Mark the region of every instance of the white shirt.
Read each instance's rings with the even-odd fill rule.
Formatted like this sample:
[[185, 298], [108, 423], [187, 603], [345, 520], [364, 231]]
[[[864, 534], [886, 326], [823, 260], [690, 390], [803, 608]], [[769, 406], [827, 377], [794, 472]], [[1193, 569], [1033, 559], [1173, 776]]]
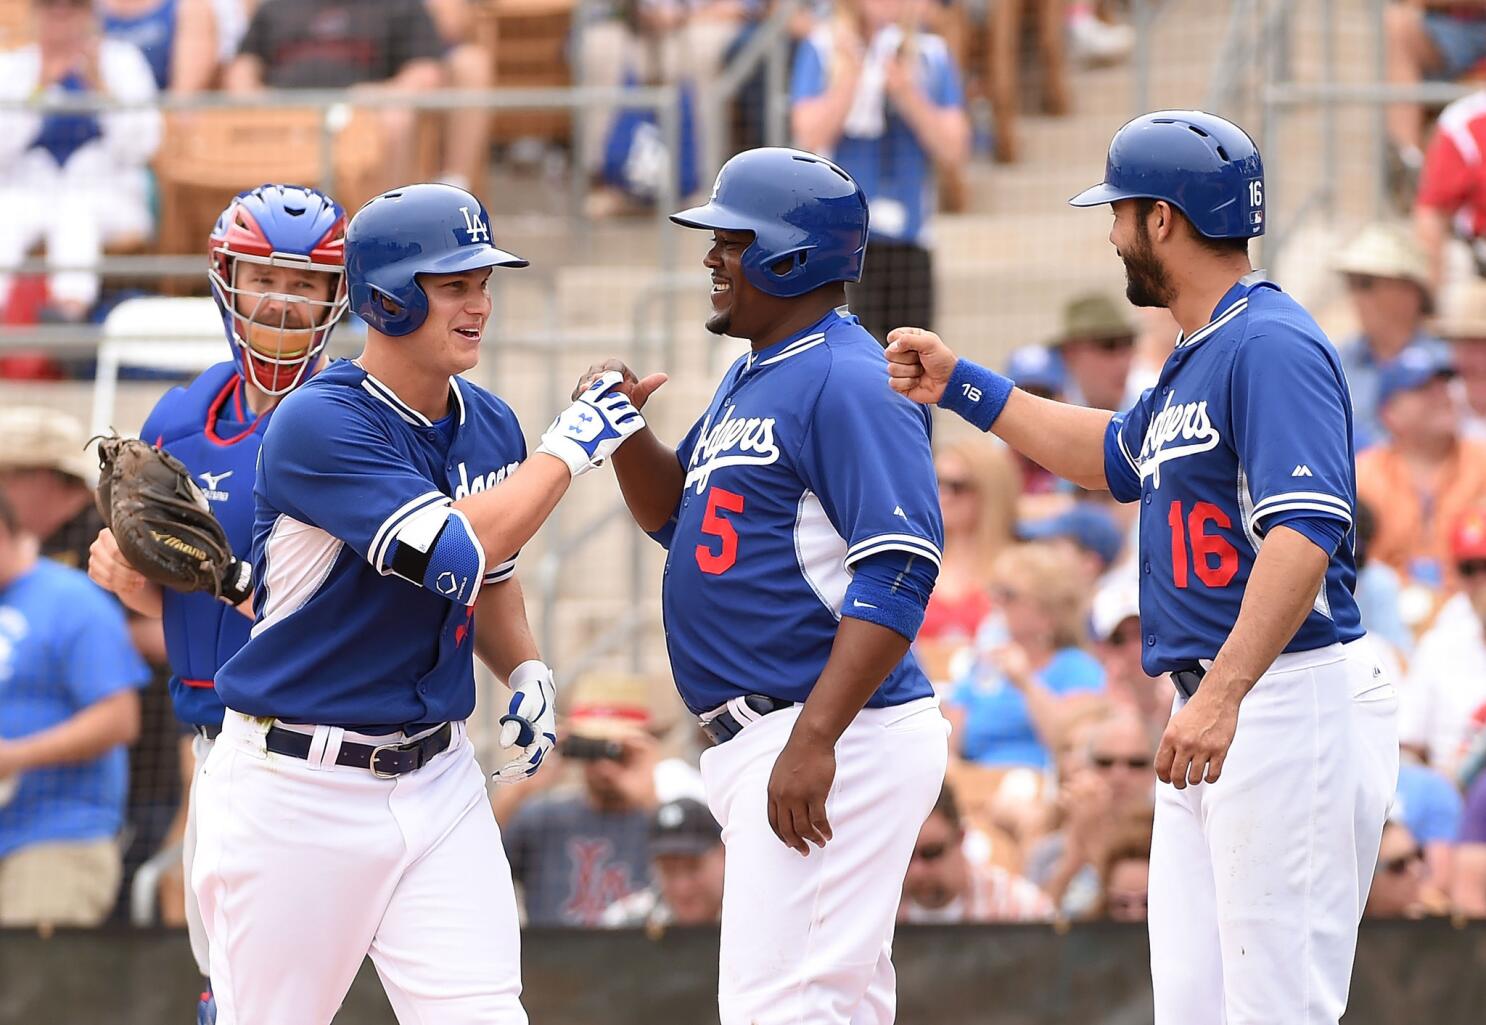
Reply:
[[1448, 600], [1418, 644], [1400, 696], [1400, 741], [1425, 748], [1431, 766], [1449, 775], [1454, 773], [1473, 713], [1486, 702], [1486, 642], [1481, 623], [1467, 597], [1461, 593]]

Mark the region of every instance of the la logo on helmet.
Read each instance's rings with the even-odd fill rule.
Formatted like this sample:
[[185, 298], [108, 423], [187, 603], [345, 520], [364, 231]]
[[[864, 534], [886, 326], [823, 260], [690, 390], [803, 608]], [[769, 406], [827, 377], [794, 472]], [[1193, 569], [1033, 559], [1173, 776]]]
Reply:
[[472, 215], [468, 206], [461, 206], [460, 210], [465, 220], [469, 243], [485, 242], [489, 244], [491, 236], [488, 227], [477, 214]]

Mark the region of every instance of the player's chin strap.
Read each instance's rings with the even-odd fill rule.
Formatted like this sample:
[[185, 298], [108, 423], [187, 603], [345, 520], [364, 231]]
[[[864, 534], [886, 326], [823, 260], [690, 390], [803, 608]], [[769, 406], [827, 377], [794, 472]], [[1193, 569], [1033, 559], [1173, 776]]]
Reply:
[[250, 597], [253, 591], [253, 580], [252, 563], [235, 557], [224, 569], [219, 584], [218, 599], [228, 605], [235, 607]]

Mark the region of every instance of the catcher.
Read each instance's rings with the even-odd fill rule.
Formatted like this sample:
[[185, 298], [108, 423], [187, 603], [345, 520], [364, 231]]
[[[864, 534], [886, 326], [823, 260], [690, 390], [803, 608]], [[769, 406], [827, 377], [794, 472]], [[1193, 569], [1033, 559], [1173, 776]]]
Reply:
[[[186, 728], [181, 754], [183, 778], [195, 777], [220, 729], [225, 709], [214, 688], [215, 673], [248, 639], [253, 613], [249, 605], [254, 481], [259, 448], [271, 413], [281, 399], [321, 368], [324, 346], [347, 304], [343, 262], [344, 211], [328, 196], [305, 187], [266, 185], [237, 196], [219, 218], [209, 240], [209, 278], [233, 358], [213, 366], [184, 388], [174, 388], [161, 398], [136, 439], [110, 438], [100, 442], [100, 510], [107, 525], [91, 548], [88, 575], [138, 613], [163, 618], [175, 713]], [[184, 830], [186, 914], [194, 955], [205, 981], [209, 974], [209, 950], [190, 881], [196, 834], [194, 799], [190, 794], [176, 827]], [[198, 1023], [215, 1022], [215, 1006], [207, 980], [198, 1007]]]

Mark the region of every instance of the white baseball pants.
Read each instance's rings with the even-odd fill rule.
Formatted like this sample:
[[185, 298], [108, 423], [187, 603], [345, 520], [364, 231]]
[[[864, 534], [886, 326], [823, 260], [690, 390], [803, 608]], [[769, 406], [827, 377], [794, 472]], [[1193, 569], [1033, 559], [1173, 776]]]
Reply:
[[449, 748], [420, 770], [391, 780], [333, 764], [341, 742], [386, 742], [393, 738], [366, 738], [332, 727], [315, 727], [311, 761], [267, 752], [263, 739], [270, 722], [228, 711], [223, 731], [198, 779], [198, 838], [193, 876], [211, 948], [211, 974], [220, 1025], [330, 1025], [366, 954], [371, 956], [399, 1022], [405, 1025], [527, 1025], [519, 997], [519, 935], [514, 888], [480, 770], [461, 723]]
[[1346, 1005], [1360, 917], [1369, 890], [1387, 810], [1396, 785], [1398, 756], [1396, 692], [1366, 637], [1352, 643], [1281, 656], [1242, 702], [1236, 735], [1218, 782], [1181, 789], [1159, 783], [1150, 870], [1149, 923], [1156, 1025], [1336, 1025]]
[[945, 777], [949, 726], [931, 697], [890, 708], [864, 709], [836, 744], [836, 776], [825, 806], [834, 839], [805, 857], [786, 847], [771, 830], [767, 817], [767, 780], [800, 712], [798, 705], [763, 716], [725, 743], [703, 752], [700, 763], [711, 809], [722, 827], [726, 861], [721, 931], [719, 998], [721, 1025], [890, 1025], [895, 1016], [895, 977], [890, 958], [895, 919], [903, 880], [920, 828], [937, 799]]
[[206, 761], [215, 742], [196, 732], [192, 739], [194, 767], [189, 787], [186, 824], [183, 840], [183, 868], [185, 899], [184, 907], [191, 950], [199, 971], [205, 977], [209, 976], [209, 944], [192, 878], [192, 872], [197, 844], [197, 785]]

